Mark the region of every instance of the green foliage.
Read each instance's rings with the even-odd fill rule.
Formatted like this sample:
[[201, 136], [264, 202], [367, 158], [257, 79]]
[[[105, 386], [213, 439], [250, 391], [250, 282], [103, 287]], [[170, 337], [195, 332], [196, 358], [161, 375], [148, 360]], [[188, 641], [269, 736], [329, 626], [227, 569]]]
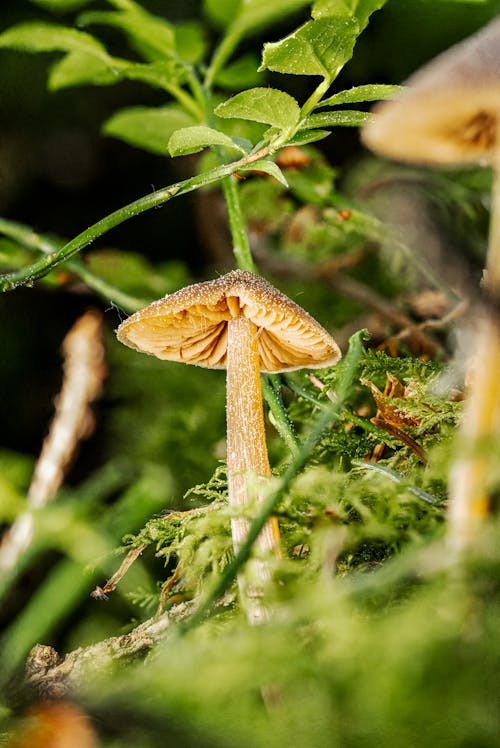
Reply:
[[[331, 88], [356, 51], [357, 40], [384, 0], [203, 0], [203, 18], [172, 19], [160, 3], [139, 4], [131, 0], [108, 0], [80, 14], [73, 29], [71, 14], [90, 4], [84, 0], [33, 0], [41, 9], [63, 15], [66, 26], [40, 20], [19, 24], [0, 34], [1, 49], [51, 54], [48, 87], [64, 100], [68, 87], [133, 83], [130, 103], [127, 85], [106, 99], [103, 133], [166, 158], [209, 152], [170, 168], [198, 173], [117, 209], [64, 245], [56, 225], [53, 237], [1, 218], [0, 266], [13, 272], [1, 280], [3, 291], [45, 276], [44, 294], [78, 299], [92, 291], [102, 297], [109, 327], [117, 326], [121, 315], [180, 288], [197, 276], [223, 272], [227, 259], [149, 259], [146, 246], [126, 251], [120, 245], [92, 246], [81, 261], [73, 255], [131, 217], [197, 189], [222, 186], [236, 265], [274, 276], [277, 285], [338, 335], [345, 355], [336, 367], [263, 377], [266, 425], [272, 469], [260, 501], [236, 508], [227, 501], [224, 373], [160, 361], [120, 346], [109, 330], [106, 335], [107, 380], [97, 414], [98, 432], [51, 505], [33, 511], [34, 534], [16, 565], [0, 576], [1, 633], [0, 714], [18, 710], [11, 684], [20, 681], [28, 650], [38, 641], [74, 651], [131, 630], [125, 650], [148, 615], [153, 617], [151, 639], [125, 658], [114, 638], [113, 667], [94, 657], [92, 674], [74, 686], [71, 696], [94, 716], [102, 746], [245, 746], [256, 748], [405, 745], [489, 746], [498, 744], [499, 586], [498, 522], [491, 521], [460, 566], [444, 540], [448, 475], [463, 405], [448, 393], [449, 326], [413, 314], [409, 301], [436, 282], [402, 240], [363, 207], [363, 187], [350, 189], [345, 164], [361, 160], [356, 144], [348, 144], [346, 157], [329, 162], [328, 151], [307, 145], [327, 138], [335, 127], [362, 127], [369, 113], [344, 107], [398, 95], [399, 86], [358, 81], [356, 70], [346, 69], [346, 90]], [[479, 248], [483, 238], [489, 180], [470, 173], [429, 177], [436, 214], [444, 224], [459, 210], [464, 231]], [[271, 560], [263, 592], [271, 617], [266, 625], [251, 627], [244, 622], [237, 581], [269, 516], [279, 519], [282, 556]], [[36, 456], [5, 447], [0, 450], [0, 522], [10, 525], [29, 508], [26, 498]], [[116, 574], [120, 556], [135, 551], [137, 557], [105, 604], [88, 599], [91, 588]], [[243, 516], [250, 522], [247, 540], [234, 550], [230, 520]], [[207, 190], [195, 205], [206, 221], [223, 212]], [[4, 365], [24, 355], [23, 340], [4, 336]], [[203, 238], [220, 246], [226, 235], [214, 221]], [[156, 642], [163, 607], [172, 612], [169, 627]], [[30, 381], [21, 377], [22, 411], [28, 409]], [[165, 210], [166, 253], [174, 231]], [[387, 257], [404, 257], [396, 274]], [[383, 389], [388, 381], [398, 382], [397, 395]], [[422, 358], [419, 344], [425, 336], [430, 344]]]

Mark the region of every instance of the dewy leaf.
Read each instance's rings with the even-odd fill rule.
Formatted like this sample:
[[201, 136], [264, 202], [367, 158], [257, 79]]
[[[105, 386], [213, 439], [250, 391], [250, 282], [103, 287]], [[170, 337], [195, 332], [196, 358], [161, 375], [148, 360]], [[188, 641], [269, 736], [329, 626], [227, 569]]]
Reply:
[[242, 154], [246, 154], [244, 150], [228, 136], [217, 130], [204, 126], [199, 125], [181, 129], [174, 132], [171, 136], [168, 143], [168, 151], [172, 157], [180, 156], [198, 152], [211, 145], [217, 145], [226, 147], [237, 151]]
[[288, 94], [280, 90], [269, 88], [253, 88], [238, 94], [216, 107], [215, 114], [220, 117], [227, 118], [238, 118], [262, 123], [278, 127], [282, 130], [292, 128], [298, 121], [300, 114], [300, 109], [296, 100]]
[[349, 103], [369, 102], [392, 98], [397, 95], [403, 90], [403, 86], [384, 84], [370, 84], [353, 87], [353, 88], [341, 91], [326, 99], [321, 100], [316, 107], [332, 106]]
[[109, 57], [104, 47], [90, 35], [84, 32], [58, 25], [34, 22], [27, 22], [12, 27], [0, 34], [0, 48], [10, 48], [33, 53], [58, 51], [67, 52], [80, 52], [99, 58], [107, 63]]
[[301, 123], [301, 127], [305, 129], [315, 128], [343, 126], [354, 127], [363, 126], [371, 118], [371, 113], [353, 110], [342, 110], [340, 111], [328, 112], [313, 114], [305, 118]]
[[239, 168], [238, 171], [242, 173], [247, 172], [263, 172], [271, 176], [286, 188], [288, 188], [288, 183], [281, 169], [272, 161], [262, 159]]
[[129, 144], [159, 155], [167, 156], [167, 145], [170, 137], [174, 131], [194, 124], [194, 119], [189, 115], [178, 105], [172, 104], [160, 108], [140, 107], [133, 107], [120, 110], [104, 123], [103, 132], [107, 135], [119, 138]]
[[175, 52], [175, 35], [173, 27], [164, 19], [150, 14], [141, 10], [141, 12], [131, 11], [89, 11], [80, 15], [77, 22], [81, 25], [97, 24], [111, 26], [122, 30], [147, 59], [155, 60], [173, 56]]
[[372, 13], [384, 6], [387, 0], [316, 0], [312, 9], [312, 17], [315, 19], [331, 16], [338, 16], [353, 17], [358, 21], [360, 33], [366, 27], [369, 18]]
[[323, 130], [320, 129], [316, 130], [298, 130], [295, 134], [285, 145], [288, 146], [293, 145], [300, 146], [319, 141], [325, 138], [332, 133], [328, 130]]
[[320, 75], [328, 81], [333, 81], [347, 61], [352, 57], [353, 49], [359, 33], [358, 23], [350, 17], [326, 17], [318, 20], [308, 22], [287, 37], [276, 43], [265, 44], [260, 70], [267, 69], [277, 72], [301, 75]]

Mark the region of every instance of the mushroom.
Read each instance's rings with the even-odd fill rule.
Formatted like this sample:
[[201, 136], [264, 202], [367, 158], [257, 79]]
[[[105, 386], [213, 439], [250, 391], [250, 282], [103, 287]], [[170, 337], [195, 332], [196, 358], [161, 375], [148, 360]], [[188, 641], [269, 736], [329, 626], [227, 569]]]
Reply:
[[[309, 314], [262, 278], [250, 272], [235, 270], [215, 280], [191, 285], [151, 304], [125, 320], [117, 330], [117, 339], [130, 347], [165, 360], [188, 363], [215, 369], [227, 369], [226, 415], [227, 419], [227, 468], [229, 504], [243, 511], [262, 491], [262, 476], [270, 476], [270, 469], [266, 446], [260, 372], [277, 372], [330, 366], [338, 362], [341, 353], [335, 341]], [[264, 583], [271, 577], [266, 556], [279, 554], [279, 532], [276, 518], [271, 518], [257, 540], [258, 558], [253, 559], [248, 567], [249, 583], [242, 576], [238, 579], [241, 597], [251, 624], [269, 619], [268, 611], [262, 600]], [[234, 551], [238, 550], [246, 537], [249, 523], [245, 517], [233, 517], [231, 524]]]
[[[494, 173], [490, 231], [486, 263], [485, 291], [498, 304], [500, 294], [500, 17], [478, 32], [440, 55], [410, 77], [402, 94], [396, 99], [376, 105], [373, 118], [362, 130], [362, 140], [366, 146], [384, 156], [400, 161], [431, 166], [452, 166], [474, 164], [493, 167]], [[471, 382], [462, 420], [459, 451], [450, 473], [450, 510], [449, 543], [454, 551], [461, 551], [473, 542], [489, 506], [487, 484], [489, 458], [483, 445], [500, 433], [500, 329], [497, 317], [479, 315], [475, 349], [471, 355], [472, 371]]]

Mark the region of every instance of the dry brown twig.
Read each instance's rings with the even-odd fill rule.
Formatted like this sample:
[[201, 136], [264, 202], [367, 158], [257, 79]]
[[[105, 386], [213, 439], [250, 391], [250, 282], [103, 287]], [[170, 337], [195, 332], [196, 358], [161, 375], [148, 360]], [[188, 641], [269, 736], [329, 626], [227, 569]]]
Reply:
[[196, 604], [193, 600], [177, 605], [161, 615], [156, 615], [142, 623], [128, 633], [107, 639], [92, 645], [74, 650], [63, 657], [52, 647], [45, 645], [36, 645], [29, 653], [26, 665], [26, 682], [43, 698], [63, 698], [73, 689], [85, 683], [94, 674], [118, 660], [132, 659], [139, 654], [144, 654], [165, 637], [171, 624], [180, 621], [189, 615]]
[[0, 573], [6, 574], [14, 569], [21, 555], [29, 546], [33, 536], [35, 512], [53, 500], [81, 441], [91, 435], [94, 425], [91, 403], [100, 395], [105, 374], [104, 351], [102, 340], [102, 316], [97, 310], [89, 310], [75, 323], [64, 339], [62, 347], [64, 358], [63, 369], [64, 373], [63, 384], [56, 402], [55, 414], [40, 454], [27, 495], [28, 509], [20, 514], [3, 537], [0, 546]]

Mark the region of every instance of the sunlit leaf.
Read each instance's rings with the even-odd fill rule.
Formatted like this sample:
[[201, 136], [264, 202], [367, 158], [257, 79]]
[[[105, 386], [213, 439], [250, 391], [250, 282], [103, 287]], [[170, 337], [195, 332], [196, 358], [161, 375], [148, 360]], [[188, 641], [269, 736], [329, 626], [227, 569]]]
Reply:
[[230, 32], [237, 32], [244, 35], [252, 33], [257, 29], [261, 29], [271, 24], [277, 20], [281, 20], [284, 16], [310, 4], [310, 0], [282, 0], [278, 3], [271, 3], [266, 0], [204, 0], [204, 9], [206, 14], [215, 25], [223, 28], [230, 26]]
[[48, 85], [49, 89], [55, 91], [63, 88], [90, 84], [97, 85], [109, 85], [120, 81], [122, 77], [117, 66], [112, 64], [112, 57], [109, 58], [109, 63], [85, 52], [76, 51], [69, 53], [53, 65], [49, 74]]
[[264, 172], [275, 179], [286, 188], [288, 187], [288, 183], [283, 173], [275, 162], [263, 159], [247, 165], [238, 169], [239, 172]]
[[83, 53], [101, 59], [107, 64], [109, 57], [103, 45], [87, 33], [55, 24], [32, 22], [27, 22], [12, 27], [0, 34], [0, 48], [10, 48], [33, 53], [58, 51], [63, 52], [76, 52]]
[[355, 18], [358, 22], [361, 31], [366, 27], [369, 18], [372, 13], [384, 6], [387, 0], [316, 0], [312, 9], [312, 17], [316, 19], [324, 17], [336, 15]]
[[328, 98], [324, 99], [317, 105], [318, 107], [339, 105], [349, 103], [369, 102], [392, 98], [400, 93], [404, 88], [398, 85], [376, 84], [368, 84], [341, 91]]
[[173, 26], [164, 19], [145, 12], [125, 11], [112, 12], [102, 11], [89, 11], [82, 14], [78, 20], [79, 24], [84, 26], [94, 24], [116, 27], [124, 32], [130, 40], [136, 44], [140, 50], [150, 59], [163, 59], [175, 55], [175, 44], [176, 40]]
[[359, 28], [357, 22], [351, 18], [326, 17], [313, 21], [309, 21], [287, 37], [278, 42], [265, 44], [262, 61], [261, 69], [268, 69], [276, 72], [300, 75], [319, 75], [329, 81], [333, 81], [346, 62], [351, 58], [354, 46], [359, 33]]
[[280, 90], [269, 88], [255, 88], [240, 93], [218, 106], [215, 110], [217, 116], [227, 118], [237, 118], [249, 120], [275, 126], [281, 129], [287, 129], [292, 126], [298, 121], [300, 114], [300, 109], [296, 100], [288, 94]]
[[171, 156], [180, 156], [198, 152], [211, 145], [217, 145], [236, 150], [243, 154], [246, 152], [228, 136], [217, 130], [204, 126], [192, 126], [175, 131], [170, 138], [168, 144], [168, 150]]
[[318, 129], [319, 130], [300, 130], [284, 145], [291, 145], [300, 146], [319, 141], [325, 138], [331, 134], [330, 131]]
[[184, 111], [180, 106], [173, 104], [158, 108], [144, 107], [133, 107], [120, 110], [105, 122], [103, 132], [108, 135], [118, 138], [134, 146], [139, 147], [156, 154], [167, 156], [167, 144], [172, 133], [176, 130], [195, 124], [193, 118]]
[[370, 119], [371, 114], [367, 112], [342, 110], [340, 111], [328, 112], [313, 114], [304, 119], [301, 125], [305, 128], [309, 128], [334, 127], [339, 126], [356, 127], [364, 125]]

